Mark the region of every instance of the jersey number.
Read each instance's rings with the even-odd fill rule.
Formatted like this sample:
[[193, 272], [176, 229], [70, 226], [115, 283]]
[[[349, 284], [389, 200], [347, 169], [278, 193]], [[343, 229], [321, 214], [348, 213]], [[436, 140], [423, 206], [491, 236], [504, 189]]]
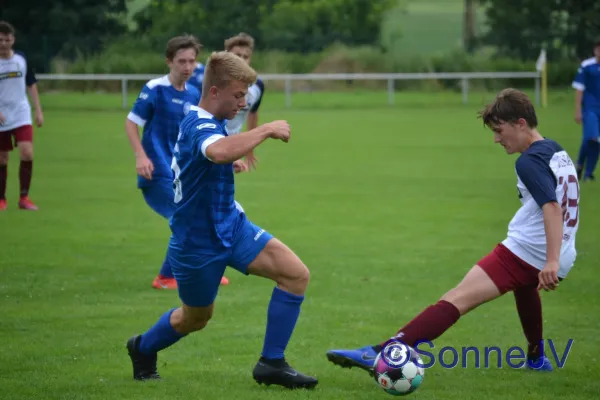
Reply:
[[561, 202], [561, 206], [563, 213], [563, 218], [567, 227], [573, 227], [577, 226], [579, 209], [578, 208], [579, 204], [580, 190], [577, 178], [573, 175], [568, 175], [566, 181], [563, 176], [559, 176], [559, 185], [563, 185], [563, 190], [564, 194]]
[[171, 167], [174, 172], [173, 191], [174, 189], [174, 203], [176, 204], [180, 202], [182, 198], [182, 186], [181, 181], [179, 177], [181, 172], [180, 168], [178, 164], [175, 156], [173, 156], [172, 161]]

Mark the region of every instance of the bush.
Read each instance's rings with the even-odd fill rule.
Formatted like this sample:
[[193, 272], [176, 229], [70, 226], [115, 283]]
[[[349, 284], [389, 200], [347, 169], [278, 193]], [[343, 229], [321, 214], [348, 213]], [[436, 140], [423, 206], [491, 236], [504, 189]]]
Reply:
[[[513, 59], [494, 57], [487, 48], [474, 55], [470, 55], [462, 51], [452, 51], [444, 54], [404, 57], [398, 53], [390, 53], [373, 46], [350, 47], [338, 44], [333, 44], [322, 52], [301, 54], [278, 51], [256, 52], [253, 56], [253, 66], [260, 73], [373, 73], [454, 72], [535, 71], [535, 61], [521, 61]], [[107, 47], [102, 54], [86, 58], [81, 56], [71, 63], [59, 60], [53, 61], [53, 72], [58, 73], [135, 74], [162, 74], [168, 72], [163, 53], [164, 49], [141, 38], [132, 38], [119, 41]], [[383, 81], [364, 81], [348, 82], [319, 81], [315, 82], [296, 82], [294, 90], [325, 90], [350, 88], [383, 89], [387, 83]], [[563, 60], [549, 63], [548, 76], [549, 85], [568, 87], [573, 78], [577, 65], [577, 61]], [[442, 80], [444, 81], [396, 81], [396, 89], [415, 88], [425, 90], [429, 89], [438, 90], [443, 89], [460, 90], [460, 81]], [[97, 90], [116, 91], [120, 90], [120, 83], [107, 81], [73, 82], [60, 82], [56, 88], [83, 90]], [[496, 89], [503, 86], [533, 87], [533, 80], [511, 79], [501, 80], [474, 80], [470, 82], [472, 88], [482, 87], [488, 89]], [[281, 90], [284, 82], [269, 82], [269, 90]], [[201, 62], [210, 54], [210, 50], [204, 49], [200, 58]], [[131, 85], [137, 87], [142, 83], [136, 83]]]

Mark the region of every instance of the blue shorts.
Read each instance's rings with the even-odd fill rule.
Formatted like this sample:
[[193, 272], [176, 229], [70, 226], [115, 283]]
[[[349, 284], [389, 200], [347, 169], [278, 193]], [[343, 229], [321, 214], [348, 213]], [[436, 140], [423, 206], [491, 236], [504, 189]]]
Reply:
[[173, 215], [175, 208], [173, 186], [172, 181], [165, 179], [158, 179], [160, 180], [153, 181], [152, 184], [141, 187], [142, 193], [147, 204], [158, 214], [167, 219], [168, 219]]
[[582, 116], [582, 120], [583, 136], [584, 140], [598, 140], [600, 136], [600, 110], [590, 110], [588, 111], [584, 111]]
[[185, 248], [181, 249], [169, 245], [168, 257], [173, 273], [178, 285], [179, 297], [184, 304], [191, 307], [207, 307], [213, 303], [217, 295], [221, 279], [228, 265], [246, 275], [248, 267], [255, 259], [273, 237], [272, 235], [244, 218], [242, 225], [238, 232], [237, 237], [233, 246], [223, 251], [218, 251], [212, 254], [194, 254]]

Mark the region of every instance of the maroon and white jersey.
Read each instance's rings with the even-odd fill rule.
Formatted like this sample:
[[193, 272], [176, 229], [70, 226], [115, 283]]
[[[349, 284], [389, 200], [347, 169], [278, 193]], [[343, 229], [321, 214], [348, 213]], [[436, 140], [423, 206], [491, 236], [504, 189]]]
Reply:
[[4, 123], [0, 125], [0, 131], [8, 131], [26, 125], [32, 125], [31, 108], [27, 95], [26, 88], [31, 86], [37, 82], [33, 71], [28, 64], [24, 54], [15, 51], [10, 59], [0, 58], [0, 113], [2, 113], [5, 119]]

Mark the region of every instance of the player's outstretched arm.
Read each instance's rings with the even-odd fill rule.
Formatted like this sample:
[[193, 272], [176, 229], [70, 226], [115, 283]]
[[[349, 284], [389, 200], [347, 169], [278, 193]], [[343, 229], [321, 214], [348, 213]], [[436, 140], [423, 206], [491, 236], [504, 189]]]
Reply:
[[212, 161], [217, 164], [226, 164], [231, 163], [241, 158], [246, 155], [261, 143], [268, 138], [278, 139], [288, 143], [290, 136], [290, 129], [289, 124], [285, 121], [274, 121], [237, 135], [224, 137], [207, 146], [205, 150], [205, 155]]
[[553, 290], [557, 287], [559, 282], [557, 274], [559, 269], [560, 251], [561, 251], [563, 231], [563, 212], [559, 204], [554, 200], [543, 205], [542, 209], [543, 213], [546, 238], [546, 265], [540, 273], [538, 289]]

